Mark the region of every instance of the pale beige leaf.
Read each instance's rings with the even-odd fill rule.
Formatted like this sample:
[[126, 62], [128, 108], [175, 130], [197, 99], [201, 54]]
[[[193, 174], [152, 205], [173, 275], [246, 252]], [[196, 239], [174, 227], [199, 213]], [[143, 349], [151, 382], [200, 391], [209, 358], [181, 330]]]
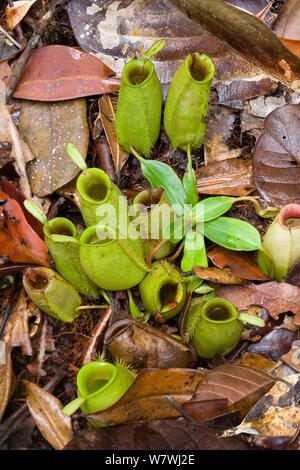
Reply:
[[7, 6], [6, 9], [6, 21], [8, 26], [10, 30], [12, 30], [17, 26], [27, 13], [31, 7], [36, 1], [37, 0], [20, 0], [12, 3], [12, 6]]
[[114, 163], [116, 173], [119, 175], [122, 168], [126, 162], [129, 156], [120, 146], [118, 142], [118, 139], [115, 128], [116, 110], [116, 103], [114, 102], [115, 98], [107, 94], [100, 98], [98, 102], [99, 106], [99, 111], [102, 123], [108, 142], [110, 146]]
[[38, 428], [43, 436], [52, 446], [56, 450], [60, 450], [64, 448], [73, 437], [72, 429], [71, 418], [61, 413], [63, 406], [59, 400], [50, 393], [33, 383], [25, 381], [27, 396], [27, 404], [31, 414]]
[[2, 418], [11, 395], [13, 378], [13, 371], [12, 364], [10, 347], [4, 342], [0, 340], [0, 422]]

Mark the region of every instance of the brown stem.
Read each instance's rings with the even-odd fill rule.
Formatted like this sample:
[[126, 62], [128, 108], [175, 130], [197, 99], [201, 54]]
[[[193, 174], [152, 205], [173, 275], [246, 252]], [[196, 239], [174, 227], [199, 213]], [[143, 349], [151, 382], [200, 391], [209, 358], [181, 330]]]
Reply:
[[6, 102], [8, 102], [12, 96], [21, 78], [26, 66], [29, 59], [33, 51], [37, 45], [42, 35], [45, 31], [48, 25], [57, 12], [57, 7], [62, 7], [67, 4], [69, 0], [51, 0], [48, 5], [48, 10], [37, 23], [36, 29], [33, 33], [26, 46], [13, 69], [9, 80], [7, 84], [6, 91]]
[[83, 356], [82, 365], [84, 365], [92, 361], [97, 348], [102, 336], [111, 316], [112, 312], [112, 306], [110, 306], [102, 317], [101, 317], [92, 333], [91, 337], [92, 337], [85, 352]]
[[147, 257], [147, 258], [146, 262], [149, 267], [152, 262], [152, 260], [155, 255], [162, 247], [162, 246], [166, 243], [167, 239], [163, 239], [149, 254]]
[[8, 319], [12, 310], [18, 286], [19, 278], [19, 274], [17, 273], [15, 277], [14, 282], [11, 289], [9, 300], [4, 313], [2, 321], [0, 327], [0, 339], [1, 339]]

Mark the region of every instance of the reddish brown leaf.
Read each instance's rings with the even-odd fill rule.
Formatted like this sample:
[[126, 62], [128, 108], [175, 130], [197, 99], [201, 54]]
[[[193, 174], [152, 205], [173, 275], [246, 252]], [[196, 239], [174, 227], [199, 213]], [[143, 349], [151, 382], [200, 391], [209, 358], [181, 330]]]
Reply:
[[3, 188], [6, 193], [11, 199], [15, 199], [20, 205], [29, 224], [39, 236], [43, 239], [44, 237], [43, 228], [43, 224], [36, 219], [24, 206], [24, 202], [26, 198], [22, 192], [13, 184], [4, 177], [1, 177], [1, 184]]
[[97, 58], [78, 49], [60, 45], [52, 45], [37, 49], [33, 53], [20, 82], [14, 94], [14, 98], [19, 98], [38, 101], [52, 101], [65, 100], [82, 97], [107, 93], [118, 91], [120, 82], [115, 78], [109, 78], [115, 73], [105, 65]]
[[296, 315], [293, 323], [297, 325], [300, 324], [300, 288], [286, 283], [281, 283], [275, 281], [271, 282], [268, 282], [258, 285], [251, 283], [245, 286], [221, 286], [216, 288], [215, 292], [217, 297], [223, 297], [232, 302], [239, 311], [245, 310], [251, 305], [260, 305], [267, 309], [269, 313], [273, 318], [278, 319], [278, 314], [290, 311]]
[[[196, 391], [194, 398], [188, 403], [196, 402], [200, 402], [204, 400], [227, 399], [228, 403], [227, 411], [238, 410], [243, 418], [255, 403], [270, 389], [275, 379], [262, 370], [251, 366], [234, 364], [221, 366], [216, 368], [204, 376]], [[195, 414], [188, 413], [197, 420], [197, 405], [194, 407]]]
[[279, 328], [281, 329], [274, 330], [270, 332], [266, 335], [258, 342], [251, 345], [248, 349], [249, 352], [261, 355], [269, 359], [278, 360], [280, 356], [289, 352], [291, 348], [292, 344], [297, 338], [297, 333], [296, 333], [284, 328]]
[[217, 416], [226, 412], [228, 403], [228, 399], [224, 398], [220, 398], [218, 399], [214, 399], [198, 401], [190, 401], [182, 405], [183, 410], [191, 417], [195, 420], [200, 423], [210, 418]]
[[256, 187], [261, 196], [270, 204], [281, 207], [289, 203], [300, 203], [300, 128], [299, 124], [300, 120], [300, 105], [288, 105], [277, 109], [270, 113], [265, 120], [264, 125], [264, 132], [257, 142], [255, 147], [253, 159], [253, 176]]
[[225, 284], [231, 284], [231, 285], [243, 283], [243, 279], [231, 274], [228, 269], [222, 269], [214, 267], [193, 266], [193, 271], [198, 278], [202, 279], [216, 283]]
[[47, 249], [45, 244], [27, 222], [22, 210], [17, 201], [10, 199], [5, 204], [5, 208], [2, 208], [0, 223], [0, 256], [8, 256], [10, 261], [15, 262], [40, 264], [44, 266], [49, 266], [50, 259], [47, 253]]
[[196, 170], [197, 184], [197, 189], [198, 193], [203, 194], [234, 196], [246, 196], [255, 190], [255, 187], [252, 180], [252, 164], [251, 160], [244, 160], [236, 158], [230, 159], [203, 166]]
[[141, 422], [90, 430], [82, 433], [71, 441], [65, 448], [65, 450], [148, 450], [254, 450], [241, 440], [232, 438], [226, 439], [219, 439], [216, 432], [208, 428], [198, 426], [185, 421], [167, 420], [154, 420], [156, 421]]
[[220, 247], [216, 247], [212, 249], [207, 253], [208, 258], [218, 267], [221, 268], [229, 267], [229, 273], [242, 279], [250, 280], [263, 281], [268, 280], [267, 276], [264, 274], [254, 262], [252, 257], [245, 253], [237, 253], [227, 249]]

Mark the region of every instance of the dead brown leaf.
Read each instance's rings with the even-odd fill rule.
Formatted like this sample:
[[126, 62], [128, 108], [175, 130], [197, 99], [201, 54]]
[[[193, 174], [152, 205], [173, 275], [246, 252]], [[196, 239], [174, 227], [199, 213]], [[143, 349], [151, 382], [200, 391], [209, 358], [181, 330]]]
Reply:
[[300, 288], [289, 284], [273, 281], [260, 284], [249, 283], [245, 286], [224, 286], [216, 287], [215, 292], [217, 297], [223, 297], [232, 302], [239, 311], [245, 310], [251, 305], [260, 305], [267, 309], [269, 313], [273, 318], [277, 319], [279, 314], [290, 311], [295, 314], [294, 322], [296, 325], [300, 324]]
[[43, 436], [52, 446], [56, 450], [62, 450], [73, 438], [71, 418], [61, 413], [63, 406], [59, 400], [50, 393], [33, 383], [26, 381], [25, 383], [27, 395], [27, 404], [30, 412], [38, 428]]
[[217, 267], [211, 267], [193, 266], [193, 272], [201, 279], [215, 283], [226, 284], [231, 284], [231, 285], [243, 283], [243, 279], [231, 274], [227, 268], [222, 269]]
[[253, 260], [253, 257], [245, 253], [238, 253], [219, 246], [210, 250], [207, 254], [208, 258], [219, 268], [229, 268], [229, 273], [242, 279], [248, 280], [265, 281], [269, 279], [259, 268]]
[[0, 343], [0, 423], [2, 418], [9, 400], [12, 392], [13, 374], [13, 369], [11, 357], [11, 350], [9, 346], [2, 340]]
[[36, 1], [37, 0], [26, 0], [24, 1], [16, 1], [12, 2], [12, 6], [7, 5], [6, 10], [6, 21], [8, 26], [10, 30], [12, 30], [17, 26], [27, 13], [31, 7]]
[[165, 401], [164, 397], [168, 396], [179, 406], [192, 398], [198, 384], [202, 379], [202, 374], [196, 370], [190, 369], [178, 369], [144, 369], [140, 372], [132, 386], [129, 389], [116, 404], [100, 412], [89, 415], [92, 420], [107, 425], [113, 423], [116, 425], [128, 422], [172, 418], [181, 416], [178, 411]]

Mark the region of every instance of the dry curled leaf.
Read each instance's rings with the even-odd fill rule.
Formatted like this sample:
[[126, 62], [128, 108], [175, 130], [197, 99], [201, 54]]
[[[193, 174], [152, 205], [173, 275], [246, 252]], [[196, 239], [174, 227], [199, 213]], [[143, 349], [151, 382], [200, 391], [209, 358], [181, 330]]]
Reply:
[[232, 302], [239, 311], [245, 310], [251, 305], [260, 305], [267, 309], [269, 313], [273, 318], [278, 319], [278, 314], [290, 311], [295, 314], [294, 323], [296, 325], [300, 324], [300, 288], [286, 283], [273, 281], [260, 284], [249, 283], [245, 286], [221, 286], [216, 288], [215, 292], [217, 297], [223, 297]]
[[256, 343], [251, 345], [248, 349], [249, 352], [259, 354], [269, 359], [277, 360], [284, 354], [288, 353], [293, 343], [297, 337], [296, 333], [284, 328], [280, 328], [275, 330], [271, 331], [263, 337], [260, 341]]
[[201, 194], [236, 196], [246, 196], [253, 192], [255, 189], [252, 178], [252, 164], [251, 160], [246, 160], [235, 158], [230, 158], [230, 159], [206, 165], [201, 167], [196, 170], [197, 186], [197, 192]]
[[41, 318], [41, 311], [33, 304], [29, 300], [24, 289], [22, 289], [18, 299], [12, 310], [5, 328], [4, 339], [10, 347], [21, 347], [23, 354], [31, 356], [32, 352], [31, 338], [37, 333]]
[[202, 374], [196, 370], [190, 369], [179, 369], [144, 369], [140, 372], [135, 381], [126, 393], [122, 396], [120, 400], [112, 406], [100, 412], [89, 415], [91, 419], [97, 422], [108, 425], [113, 423], [116, 425], [128, 422], [161, 419], [179, 417], [180, 413], [168, 403], [165, 401], [164, 397], [168, 396], [179, 406], [192, 398], [198, 384], [202, 379]]
[[199, 385], [193, 398], [188, 404], [189, 410], [189, 414], [196, 419], [198, 403], [204, 400], [228, 399], [227, 411], [239, 410], [241, 417], [245, 416], [257, 400], [263, 396], [270, 388], [274, 382], [274, 378], [262, 370], [248, 365], [233, 364], [235, 365], [229, 365], [219, 366], [205, 375], [202, 381]]
[[12, 30], [17, 26], [27, 13], [31, 7], [36, 1], [37, 0], [20, 0], [18, 1], [14, 1], [10, 7], [9, 4], [6, 8], [6, 22], [10, 30]]
[[73, 438], [71, 418], [61, 413], [63, 406], [59, 400], [50, 393], [33, 383], [26, 381], [25, 383], [27, 395], [27, 404], [30, 412], [38, 428], [43, 436], [52, 446], [56, 450], [62, 450]]
[[13, 373], [13, 369], [11, 357], [11, 350], [9, 346], [4, 341], [0, 341], [0, 423], [2, 418], [9, 400], [12, 393]]
[[211, 267], [193, 266], [193, 271], [198, 278], [215, 283], [226, 284], [239, 284], [243, 283], [243, 279], [231, 274], [227, 268], [222, 269], [217, 267]]
[[14, 98], [19, 98], [38, 101], [56, 101], [73, 99], [88, 96], [114, 92], [119, 90], [120, 83], [119, 79], [113, 78], [114, 72], [94, 56], [77, 49], [61, 45], [52, 45], [34, 50], [18, 86], [14, 94]]
[[129, 156], [121, 147], [118, 142], [118, 137], [116, 133], [115, 127], [116, 111], [116, 97], [110, 97], [109, 95], [105, 95], [99, 99], [98, 103], [99, 107], [99, 114], [101, 118], [102, 123], [111, 151], [115, 169], [116, 174], [119, 176], [120, 172], [127, 160]]
[[89, 140], [89, 133], [86, 115], [86, 102], [83, 98], [64, 102], [47, 103], [28, 101], [24, 101], [21, 108], [19, 129], [22, 136], [36, 158], [27, 165], [27, 171], [32, 191], [36, 195], [41, 197], [51, 194], [77, 176], [80, 170], [76, 164], [69, 157], [66, 150], [66, 144], [70, 142], [76, 146], [84, 158], [86, 157]]
[[107, 451], [126, 450], [172, 450], [176, 451], [181, 450], [251, 450], [253, 449], [241, 440], [232, 438], [226, 439], [220, 439], [214, 430], [190, 423], [183, 420], [179, 421], [173, 420], [159, 420], [133, 423], [85, 431], [75, 438], [66, 446], [65, 450], [103, 450]]
[[266, 117], [264, 124], [264, 132], [259, 139], [256, 144], [253, 157], [253, 177], [255, 185], [259, 193], [269, 204], [281, 207], [289, 203], [300, 203], [300, 111], [300, 105], [287, 105], [275, 110]]
[[252, 257], [246, 253], [237, 253], [231, 250], [218, 246], [210, 250], [207, 254], [208, 258], [219, 268], [229, 268], [229, 273], [242, 279], [249, 280], [264, 281], [268, 280], [267, 276], [263, 273], [255, 263]]
[[143, 323], [129, 319], [116, 321], [107, 331], [104, 340], [104, 344], [107, 344], [108, 350], [114, 359], [121, 358], [133, 365], [135, 369], [146, 368], [153, 368], [168, 369], [173, 367], [182, 368], [193, 367], [194, 361], [190, 349], [181, 341], [176, 340], [175, 338], [159, 329]]

